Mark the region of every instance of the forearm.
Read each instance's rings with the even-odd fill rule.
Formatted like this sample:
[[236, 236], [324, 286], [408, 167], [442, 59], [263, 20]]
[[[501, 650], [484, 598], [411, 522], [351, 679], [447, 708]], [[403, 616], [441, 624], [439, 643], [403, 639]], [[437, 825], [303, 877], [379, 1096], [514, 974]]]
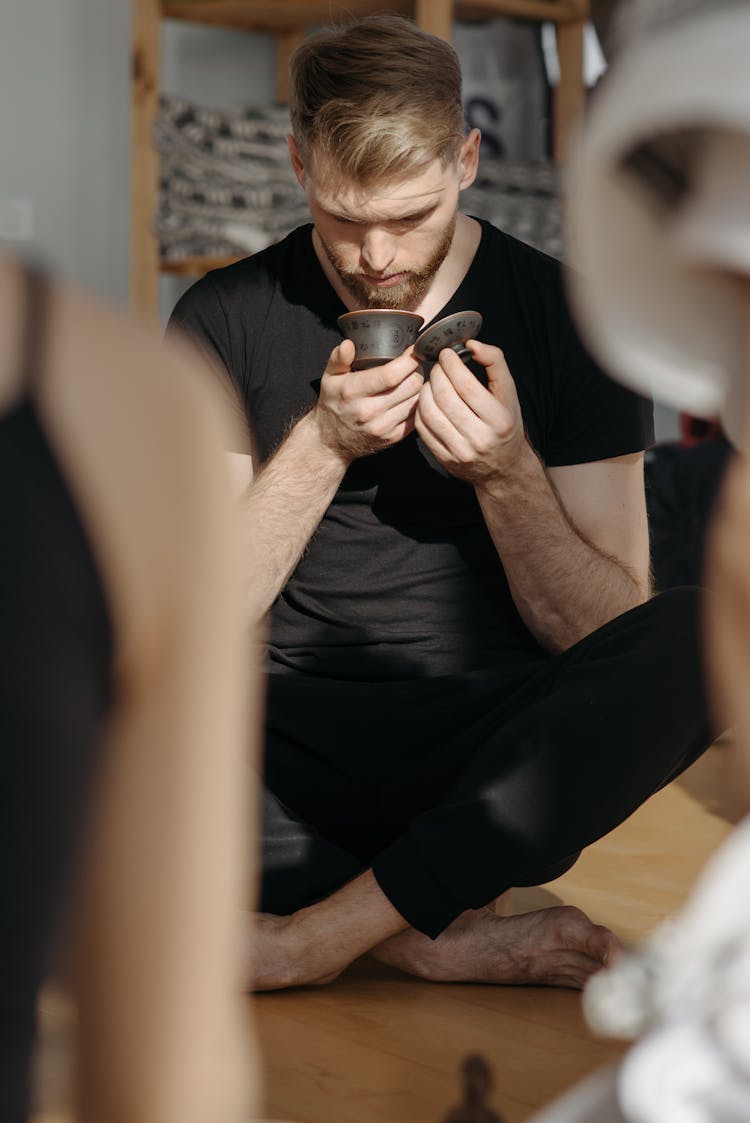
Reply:
[[345, 473], [349, 461], [322, 442], [312, 414], [308, 414], [297, 423], [281, 446], [254, 479], [242, 504], [241, 516], [247, 579], [247, 601], [252, 619], [256, 619], [265, 614], [287, 582], [336, 492]]
[[621, 563], [598, 550], [579, 533], [568, 517], [543, 466], [530, 446], [526, 445], [515, 470], [503, 479], [477, 488], [477, 495], [486, 524], [502, 561], [514, 602], [524, 622], [541, 645], [550, 651], [562, 651], [609, 620], [647, 599], [649, 589]]

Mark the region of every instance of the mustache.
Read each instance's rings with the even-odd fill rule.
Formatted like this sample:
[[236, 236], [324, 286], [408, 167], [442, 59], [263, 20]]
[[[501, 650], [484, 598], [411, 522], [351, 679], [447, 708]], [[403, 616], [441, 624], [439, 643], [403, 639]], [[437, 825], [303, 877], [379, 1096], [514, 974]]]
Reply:
[[356, 277], [365, 280], [370, 276], [379, 280], [386, 280], [392, 277], [399, 276], [405, 279], [420, 277], [423, 271], [407, 268], [403, 268], [384, 274], [369, 274], [355, 267], [346, 267], [341, 270], [342, 275], [350, 277]]

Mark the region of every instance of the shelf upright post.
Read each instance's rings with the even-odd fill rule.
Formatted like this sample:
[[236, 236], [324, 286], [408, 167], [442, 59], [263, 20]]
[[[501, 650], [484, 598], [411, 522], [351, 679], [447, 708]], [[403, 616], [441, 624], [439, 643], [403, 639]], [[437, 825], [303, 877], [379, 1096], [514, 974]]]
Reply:
[[276, 36], [276, 103], [281, 104], [288, 104], [290, 92], [289, 71], [289, 61], [292, 54], [305, 37], [306, 29], [298, 26], [278, 32]]
[[558, 164], [564, 161], [571, 138], [571, 131], [582, 116], [585, 100], [585, 89], [583, 75], [583, 46], [585, 15], [578, 19], [557, 23], [556, 28], [557, 49], [559, 62], [559, 83], [554, 93], [553, 110], [554, 159]]
[[453, 0], [416, 0], [415, 7], [415, 20], [420, 28], [441, 38], [450, 43], [452, 39], [453, 15], [454, 4]]
[[158, 322], [159, 248], [154, 219], [158, 196], [159, 172], [154, 130], [159, 103], [160, 26], [160, 0], [133, 0], [132, 14], [131, 91], [131, 155], [130, 178], [131, 213], [130, 248], [130, 300], [132, 312], [153, 323]]

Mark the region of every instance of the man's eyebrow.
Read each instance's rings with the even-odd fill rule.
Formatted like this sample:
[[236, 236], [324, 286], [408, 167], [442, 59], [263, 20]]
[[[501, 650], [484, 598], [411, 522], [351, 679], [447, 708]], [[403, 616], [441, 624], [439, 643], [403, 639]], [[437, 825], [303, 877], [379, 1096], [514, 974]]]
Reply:
[[[398, 222], [425, 217], [437, 208], [439, 202], [435, 202], [406, 213], [391, 216], [382, 220], [385, 223]], [[345, 214], [330, 208], [324, 208], [329, 216], [341, 220], [356, 223], [368, 221], [359, 216], [351, 214]]]

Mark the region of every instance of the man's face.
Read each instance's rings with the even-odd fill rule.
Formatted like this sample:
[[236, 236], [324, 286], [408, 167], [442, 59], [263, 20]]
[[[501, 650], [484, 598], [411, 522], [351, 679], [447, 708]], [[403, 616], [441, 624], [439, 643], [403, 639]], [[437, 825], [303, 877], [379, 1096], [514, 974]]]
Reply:
[[314, 169], [304, 175], [304, 185], [318, 238], [332, 267], [359, 307], [414, 308], [420, 303], [450, 248], [455, 228], [461, 179], [458, 166], [444, 166], [437, 160], [422, 172], [405, 181], [368, 190], [345, 183], [338, 184], [328, 168], [325, 177], [316, 177]]

